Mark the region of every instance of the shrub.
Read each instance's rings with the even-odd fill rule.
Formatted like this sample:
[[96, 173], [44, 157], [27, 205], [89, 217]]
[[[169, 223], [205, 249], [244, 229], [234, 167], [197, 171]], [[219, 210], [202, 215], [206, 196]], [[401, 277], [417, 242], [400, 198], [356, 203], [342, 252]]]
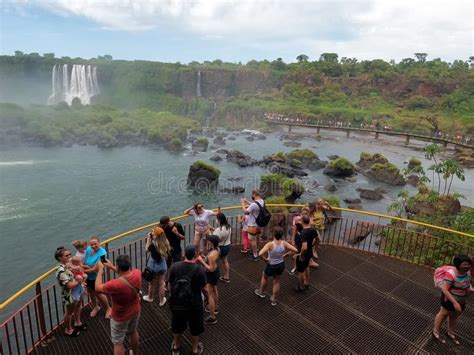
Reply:
[[329, 163], [329, 166], [335, 169], [337, 169], [346, 174], [352, 174], [354, 171], [354, 165], [347, 159], [343, 157], [339, 157]]
[[366, 152], [361, 152], [360, 156], [360, 160], [370, 160], [372, 159], [372, 155], [370, 153]]
[[340, 207], [340, 200], [338, 196], [336, 195], [328, 195], [321, 197], [321, 198], [326, 201], [332, 206], [336, 207]]
[[413, 167], [421, 165], [421, 161], [413, 157], [409, 160], [409, 161], [408, 165]]
[[219, 175], [220, 175], [221, 171], [217, 168], [211, 164], [206, 162], [202, 160], [197, 160], [191, 165], [196, 168], [200, 168], [212, 171], [214, 174]]
[[418, 95], [416, 95], [411, 98], [408, 101], [406, 106], [409, 110], [424, 109], [431, 108], [432, 104], [431, 100], [426, 97]]
[[170, 143], [170, 146], [174, 149], [178, 149], [182, 147], [182, 141], [178, 138], [173, 138]]
[[400, 171], [396, 166], [392, 164], [387, 162], [382, 164], [378, 163], [373, 164], [370, 168], [370, 170], [375, 171], [386, 170], [393, 174], [395, 174], [400, 175]]
[[287, 157], [291, 159], [295, 159], [301, 161], [305, 159], [307, 160], [311, 160], [318, 159], [318, 158], [317, 154], [312, 151], [308, 149], [295, 149], [286, 154]]
[[208, 146], [209, 142], [207, 139], [208, 138], [200, 138], [196, 140], [196, 144], [201, 145], [203, 145]]

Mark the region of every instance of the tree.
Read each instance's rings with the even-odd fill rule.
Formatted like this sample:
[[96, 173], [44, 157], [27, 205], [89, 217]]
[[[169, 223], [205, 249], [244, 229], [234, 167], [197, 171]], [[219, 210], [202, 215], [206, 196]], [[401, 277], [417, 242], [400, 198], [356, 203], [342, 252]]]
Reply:
[[55, 58], [55, 53], [44, 53], [43, 56], [44, 58], [53, 59]]
[[417, 58], [418, 62], [423, 64], [424, 62], [425, 64], [426, 58], [429, 55], [426, 53], [414, 53], [415, 57]]
[[14, 52], [16, 57], [19, 57], [24, 56], [24, 53], [21, 51], [18, 50]]
[[[443, 179], [445, 180], [443, 195], [449, 195], [453, 179], [456, 177], [462, 181], [465, 181], [464, 170], [462, 167], [456, 160], [448, 159], [442, 163], [441, 170], [443, 174]], [[447, 184], [449, 178], [449, 186], [447, 189]]]
[[112, 61], [113, 59], [112, 55], [110, 55], [106, 54], [105, 56], [104, 54], [104, 60], [108, 61]]
[[338, 63], [338, 54], [336, 53], [322, 53], [320, 56], [320, 61], [325, 62]]
[[401, 60], [400, 65], [403, 66], [410, 66], [414, 64], [415, 62], [416, 61], [412, 58], [405, 58]]
[[424, 147], [423, 150], [425, 154], [425, 158], [429, 160], [433, 160], [435, 164], [428, 169], [433, 171], [433, 178], [432, 182], [434, 188], [434, 174], [437, 173], [438, 175], [438, 192], [439, 194], [440, 186], [440, 172], [439, 165], [437, 161], [436, 156], [441, 150], [440, 146], [436, 144], [431, 144]]
[[474, 67], [474, 56], [470, 56], [469, 59], [469, 65], [470, 69], [473, 69]]
[[296, 58], [298, 61], [299, 62], [307, 62], [309, 58], [308, 56], [304, 54], [301, 54], [296, 57]]

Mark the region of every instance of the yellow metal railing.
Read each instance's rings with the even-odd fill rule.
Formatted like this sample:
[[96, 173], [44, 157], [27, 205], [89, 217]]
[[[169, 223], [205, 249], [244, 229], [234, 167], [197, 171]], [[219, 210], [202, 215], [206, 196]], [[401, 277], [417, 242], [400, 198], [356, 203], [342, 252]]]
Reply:
[[[470, 238], [474, 238], [473, 234], [466, 233], [439, 226], [393, 216], [372, 212], [349, 209], [337, 207], [333, 207], [334, 210], [382, 218], [386, 220], [393, 220], [420, 226], [426, 227], [437, 230], [454, 234], [463, 237]], [[26, 285], [3, 302], [0, 305], [0, 311], [4, 309], [13, 302], [46, 278], [50, 276], [55, 272], [54, 267]], [[101, 246], [106, 245], [135, 233], [151, 228], [157, 225], [158, 221], [150, 224], [133, 229], [110, 238], [102, 242], [101, 241]], [[267, 207], [303, 207], [303, 204], [268, 204]], [[229, 211], [241, 209], [241, 206], [230, 206], [228, 207], [222, 207], [220, 211]], [[181, 215], [171, 218], [173, 220], [180, 220], [189, 217], [189, 215]]]

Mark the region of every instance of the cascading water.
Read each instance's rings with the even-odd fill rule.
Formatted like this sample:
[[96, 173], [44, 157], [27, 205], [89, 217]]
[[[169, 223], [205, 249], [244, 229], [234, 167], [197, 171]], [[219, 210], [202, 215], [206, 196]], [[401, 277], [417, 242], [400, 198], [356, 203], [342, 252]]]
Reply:
[[201, 73], [202, 72], [198, 71], [197, 78], [196, 91], [196, 95], [197, 97], [201, 97]]
[[95, 66], [87, 65], [73, 65], [71, 71], [68, 70], [68, 65], [55, 64], [53, 68], [52, 77], [52, 93], [48, 100], [48, 104], [52, 105], [63, 101], [71, 105], [72, 101], [76, 97], [80, 99], [82, 104], [91, 104], [91, 97], [98, 95], [100, 92], [97, 77], [97, 69]]

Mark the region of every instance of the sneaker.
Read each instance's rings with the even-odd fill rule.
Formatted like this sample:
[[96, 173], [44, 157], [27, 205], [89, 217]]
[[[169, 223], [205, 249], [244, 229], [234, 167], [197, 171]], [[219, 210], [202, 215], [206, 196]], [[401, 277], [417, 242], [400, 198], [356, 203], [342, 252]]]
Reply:
[[250, 251], [247, 249], [242, 249], [241, 252], [242, 254], [246, 254]]
[[208, 325], [216, 324], [217, 322], [217, 318], [213, 317], [209, 317], [211, 316], [207, 317], [204, 321], [205, 324], [210, 324]]
[[263, 293], [262, 293], [260, 289], [255, 289], [254, 293], [261, 298], [265, 298], [267, 296]]
[[230, 279], [227, 279], [222, 276], [218, 278], [220, 279], [218, 280], [220, 280], [226, 283], [230, 283]]
[[151, 298], [147, 295], [143, 296], [143, 301], [147, 302], [151, 302], [149, 303], [153, 302], [153, 298]]
[[271, 304], [272, 306], [276, 306], [277, 304], [276, 300], [272, 297], [274, 296], [270, 297]]
[[166, 304], [167, 300], [166, 296], [165, 298], [164, 296], [163, 299], [159, 304], [160, 307], [164, 306]]
[[252, 256], [252, 261], [257, 262], [261, 259], [260, 258], [259, 256], [254, 257], [256, 256]]

